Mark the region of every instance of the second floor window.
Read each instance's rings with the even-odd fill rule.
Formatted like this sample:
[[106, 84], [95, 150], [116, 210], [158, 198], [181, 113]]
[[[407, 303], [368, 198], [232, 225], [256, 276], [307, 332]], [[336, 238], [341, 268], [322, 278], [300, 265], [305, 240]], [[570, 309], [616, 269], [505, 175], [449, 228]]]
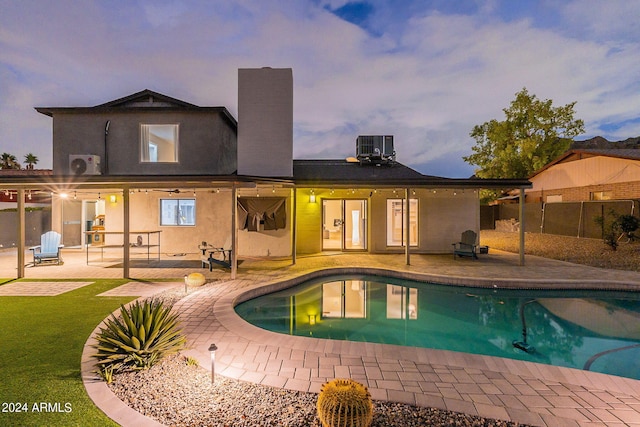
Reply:
[[141, 124], [141, 162], [178, 162], [178, 142], [179, 126], [176, 124]]

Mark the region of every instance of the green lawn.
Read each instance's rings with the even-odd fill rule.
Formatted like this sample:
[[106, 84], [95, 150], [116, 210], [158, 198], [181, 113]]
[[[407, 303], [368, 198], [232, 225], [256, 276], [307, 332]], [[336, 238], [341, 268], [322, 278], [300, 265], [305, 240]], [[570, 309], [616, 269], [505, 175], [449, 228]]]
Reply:
[[[0, 426], [117, 426], [96, 407], [86, 393], [81, 380], [80, 365], [83, 346], [92, 330], [106, 317], [122, 304], [132, 301], [133, 297], [97, 297], [96, 295], [127, 282], [121, 279], [109, 280], [97, 280], [91, 285], [54, 297], [0, 297]], [[24, 412], [16, 412], [19, 408]]]

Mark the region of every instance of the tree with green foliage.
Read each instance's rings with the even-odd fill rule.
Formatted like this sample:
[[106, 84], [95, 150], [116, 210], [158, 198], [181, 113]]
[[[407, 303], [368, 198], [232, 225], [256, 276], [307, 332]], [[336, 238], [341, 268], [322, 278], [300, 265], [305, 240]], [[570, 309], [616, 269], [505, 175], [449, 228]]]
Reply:
[[30, 153], [29, 153], [24, 157], [26, 165], [27, 163], [26, 169], [30, 169], [30, 170], [34, 169], [34, 165], [38, 163], [39, 159], [34, 154]]
[[584, 132], [584, 121], [574, 118], [574, 102], [558, 107], [554, 107], [551, 100], [540, 100], [524, 88], [517, 94], [508, 108], [503, 109], [506, 120], [500, 121], [494, 119], [474, 127], [470, 135], [477, 143], [472, 148], [474, 153], [462, 158], [469, 164], [479, 166], [475, 173], [479, 178], [525, 178], [565, 152], [569, 147], [574, 137]]
[[17, 160], [16, 156], [5, 152], [0, 155], [0, 169], [20, 169], [21, 167]]

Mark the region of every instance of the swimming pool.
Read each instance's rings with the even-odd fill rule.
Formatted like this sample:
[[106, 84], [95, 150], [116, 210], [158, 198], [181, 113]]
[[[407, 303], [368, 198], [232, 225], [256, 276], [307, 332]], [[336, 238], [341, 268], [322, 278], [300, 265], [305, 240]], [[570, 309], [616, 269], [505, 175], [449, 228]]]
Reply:
[[237, 305], [234, 310], [245, 320], [261, 328], [290, 335], [391, 344], [466, 352], [582, 369], [636, 379], [640, 379], [640, 295], [630, 292], [529, 290], [490, 289], [442, 285], [375, 276], [350, 275], [323, 278], [302, 283], [294, 287], [255, 298]]

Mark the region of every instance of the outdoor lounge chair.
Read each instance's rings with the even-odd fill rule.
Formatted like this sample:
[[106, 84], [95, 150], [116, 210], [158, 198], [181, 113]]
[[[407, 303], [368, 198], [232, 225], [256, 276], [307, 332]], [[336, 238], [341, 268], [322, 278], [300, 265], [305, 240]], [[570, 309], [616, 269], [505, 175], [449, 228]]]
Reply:
[[477, 255], [478, 247], [476, 243], [477, 234], [471, 230], [467, 230], [462, 233], [460, 242], [451, 243], [454, 247], [454, 260], [457, 256], [462, 257], [470, 257], [474, 259], [478, 259]]
[[210, 245], [203, 241], [198, 247], [201, 252], [201, 260], [203, 268], [207, 266], [209, 267], [209, 271], [212, 271], [215, 264], [231, 270], [232, 256], [232, 250], [224, 248], [230, 246], [230, 239], [227, 239], [227, 241], [223, 247], [215, 247]]
[[33, 252], [33, 265], [36, 266], [46, 261], [55, 262], [60, 266], [63, 262], [60, 249], [65, 246], [60, 243], [61, 239], [61, 235], [54, 231], [50, 231], [41, 235], [41, 243], [40, 245], [28, 248]]

